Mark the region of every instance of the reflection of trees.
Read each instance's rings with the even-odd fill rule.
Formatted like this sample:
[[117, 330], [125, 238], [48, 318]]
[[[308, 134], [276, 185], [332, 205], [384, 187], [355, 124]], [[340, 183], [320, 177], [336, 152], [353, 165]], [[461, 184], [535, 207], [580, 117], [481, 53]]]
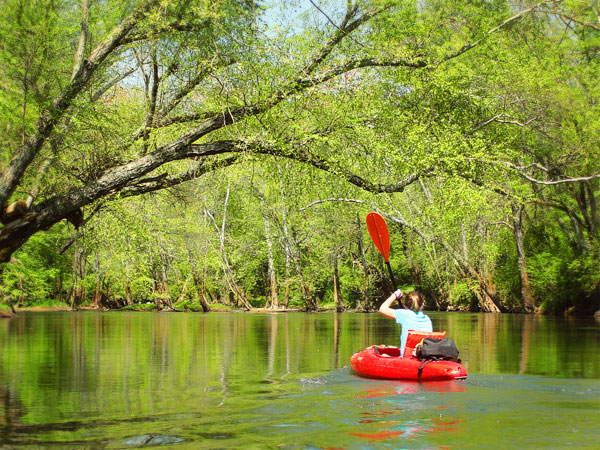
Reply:
[[270, 328], [269, 335], [268, 361], [267, 375], [272, 377], [274, 370], [275, 359], [276, 353], [277, 336], [278, 328], [278, 316], [275, 314], [270, 314], [269, 319]]
[[[21, 420], [27, 412], [16, 390], [5, 384], [0, 384], [0, 445], [9, 444], [11, 440], [15, 428], [22, 425]], [[20, 315], [3, 324], [7, 326], [8, 334], [21, 333], [25, 332], [25, 317]], [[13, 378], [12, 374], [5, 374], [2, 364], [0, 364], [0, 380], [10, 380]], [[7, 335], [2, 333], [0, 342], [6, 341]], [[5, 352], [4, 348], [0, 345], [0, 351]]]
[[291, 363], [290, 342], [290, 329], [289, 322], [290, 324], [290, 319], [289, 315], [286, 314], [285, 326], [286, 346], [286, 371], [285, 373], [287, 374], [291, 373]]
[[220, 374], [219, 379], [221, 387], [222, 400], [219, 406], [223, 406], [229, 390], [229, 376], [228, 376], [231, 357], [235, 349], [234, 343], [239, 334], [240, 339], [238, 340], [243, 342], [244, 338], [243, 333], [236, 333], [236, 317], [229, 321], [229, 332], [223, 333], [224, 337], [222, 346], [220, 350], [221, 360], [219, 367], [220, 369]]
[[[2, 414], [0, 416], [0, 444], [10, 443], [14, 428], [21, 426], [21, 419], [25, 416], [26, 412], [24, 406], [18, 397], [18, 395], [9, 388], [4, 386], [0, 386], [0, 406]], [[4, 378], [3, 374], [0, 372], [0, 378]]]
[[532, 320], [535, 318], [531, 316], [527, 316], [523, 318], [522, 330], [521, 345], [521, 351], [519, 369], [519, 374], [525, 374], [527, 370], [528, 363], [532, 329]]
[[[70, 318], [70, 333], [71, 349], [70, 353], [71, 359], [71, 375], [68, 379], [72, 381], [74, 390], [78, 388], [78, 386], [84, 385], [79, 383], [79, 381], [83, 376], [84, 379], [87, 372], [87, 357], [85, 349], [85, 337], [86, 339], [84, 317], [81, 315], [72, 315]], [[69, 352], [64, 352], [66, 358]], [[64, 336], [67, 340], [70, 337]]]
[[[300, 313], [238, 314], [100, 313], [79, 312], [74, 314], [25, 316], [0, 324], [0, 379], [7, 383], [5, 388], [0, 382], [0, 428], [12, 429], [12, 440], [23, 439], [25, 426], [19, 423], [26, 411], [28, 427], [46, 426], [44, 433], [69, 428], [79, 431], [94, 424], [99, 427], [112, 426], [106, 418], [137, 417], [158, 412], [162, 414], [214, 407], [223, 402], [239, 406], [240, 396], [256, 389], [259, 384], [276, 383], [290, 375], [289, 380], [324, 375], [333, 370], [348, 365], [351, 354], [373, 344], [398, 344], [399, 328], [393, 322], [376, 314], [304, 314]], [[589, 378], [600, 372], [594, 348], [595, 335], [583, 329], [577, 318], [572, 325], [563, 319], [534, 316], [507, 316], [484, 314], [436, 313], [433, 317], [436, 329], [446, 329], [469, 364], [470, 374], [520, 373], [546, 373], [570, 376], [577, 370]], [[347, 372], [336, 372], [331, 379], [335, 382]]]
[[[368, 314], [362, 314], [361, 327], [361, 328], [363, 332], [363, 342], [367, 343], [370, 341], [371, 335], [371, 330], [369, 316]], [[370, 345], [372, 344], [368, 344], [366, 345]], [[375, 344], [377, 343], [372, 343]]]
[[339, 345], [341, 329], [340, 322], [340, 314], [336, 312], [333, 314], [334, 326], [334, 368], [339, 368]]
[[486, 349], [495, 349], [497, 341], [499, 316], [498, 314], [486, 314], [482, 316], [483, 318], [483, 325], [481, 329], [481, 333], [482, 343]]
[[489, 371], [494, 372], [497, 364], [497, 351], [498, 325], [500, 318], [500, 314], [485, 314], [479, 316], [479, 344], [481, 349], [480, 356], [480, 367], [485, 371]]
[[[361, 411], [360, 430], [349, 432], [351, 435], [370, 442], [404, 439], [412, 439], [425, 434], [438, 434], [442, 435], [461, 430], [464, 426], [464, 417], [448, 417], [448, 415], [436, 417], [431, 415], [432, 403], [422, 399], [429, 392], [442, 393], [466, 391], [466, 387], [460, 382], [454, 380], [450, 381], [430, 382], [426, 383], [410, 381], [385, 381], [379, 380], [374, 382], [364, 391], [357, 395], [357, 402], [364, 403], [358, 407]], [[443, 404], [434, 404], [436, 410], [449, 408], [453, 405]], [[435, 403], [452, 397], [441, 397], [430, 398]], [[422, 414], [414, 413], [421, 410]], [[410, 414], [405, 413], [410, 410]]]

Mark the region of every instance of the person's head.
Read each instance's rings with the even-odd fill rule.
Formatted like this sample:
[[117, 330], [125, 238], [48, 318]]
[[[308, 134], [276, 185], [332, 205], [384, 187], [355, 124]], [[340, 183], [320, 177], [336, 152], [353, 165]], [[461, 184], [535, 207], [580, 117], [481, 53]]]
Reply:
[[406, 309], [410, 309], [416, 312], [421, 311], [425, 304], [425, 298], [423, 294], [414, 290], [403, 296], [403, 304]]

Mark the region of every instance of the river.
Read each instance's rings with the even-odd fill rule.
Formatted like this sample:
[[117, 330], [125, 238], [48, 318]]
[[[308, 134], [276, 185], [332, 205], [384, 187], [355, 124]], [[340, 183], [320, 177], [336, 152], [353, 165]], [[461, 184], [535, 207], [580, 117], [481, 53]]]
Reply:
[[379, 314], [221, 313], [52, 312], [30, 313], [0, 321], [0, 448], [130, 448], [151, 447], [185, 449], [531, 449], [597, 449], [600, 432], [600, 324], [592, 319], [537, 316], [431, 312], [434, 329], [445, 330], [458, 346], [469, 375], [466, 381], [423, 383], [363, 379], [350, 372], [349, 356], [371, 344], [399, 344], [399, 327]]

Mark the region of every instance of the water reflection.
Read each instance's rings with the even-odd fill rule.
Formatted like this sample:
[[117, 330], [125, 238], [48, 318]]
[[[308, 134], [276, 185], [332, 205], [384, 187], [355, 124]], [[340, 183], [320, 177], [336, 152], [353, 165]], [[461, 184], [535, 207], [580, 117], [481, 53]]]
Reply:
[[359, 398], [389, 397], [395, 395], [419, 394], [425, 392], [464, 392], [466, 389], [464, 381], [454, 381], [456, 380], [423, 382], [413, 381], [394, 381], [382, 380], [377, 382], [373, 382], [373, 387], [358, 395]]
[[[457, 401], [471, 394], [474, 384], [455, 382], [417, 383], [364, 380], [352, 374], [348, 368], [350, 355], [372, 344], [398, 344], [400, 331], [394, 323], [375, 314], [236, 314], [80, 313], [31, 314], [0, 321], [0, 445], [33, 445], [46, 442], [83, 442], [86, 446], [105, 445], [107, 440], [120, 444], [139, 436], [175, 436], [195, 445], [202, 436], [223, 436], [224, 444], [215, 447], [242, 448], [242, 442], [251, 446], [290, 444], [292, 428], [313, 429], [322, 446], [339, 447], [329, 434], [342, 433], [346, 448], [360, 448], [358, 442], [371, 447], [398, 439], [422, 439], [426, 435], [452, 434], [465, 429], [461, 410], [471, 408]], [[560, 386], [569, 378], [600, 379], [599, 341], [600, 325], [593, 320], [511, 315], [431, 313], [435, 329], [445, 329], [458, 346], [470, 379], [483, 375], [543, 375], [552, 379], [551, 386]], [[263, 437], [262, 427], [272, 431], [274, 438]], [[261, 437], [247, 441], [248, 434]]]
[[464, 427], [464, 417], [453, 410], [453, 396], [465, 392], [467, 388], [465, 382], [453, 381], [425, 382], [401, 381], [371, 381], [365, 385], [365, 390], [357, 394], [357, 401], [363, 404], [356, 430], [350, 431], [350, 435], [359, 439], [367, 445], [374, 445], [380, 442], [382, 446], [389, 446], [391, 442], [402, 442], [403, 448], [420, 448], [419, 443], [425, 435], [431, 437], [426, 439], [444, 440], [448, 434], [461, 431]]

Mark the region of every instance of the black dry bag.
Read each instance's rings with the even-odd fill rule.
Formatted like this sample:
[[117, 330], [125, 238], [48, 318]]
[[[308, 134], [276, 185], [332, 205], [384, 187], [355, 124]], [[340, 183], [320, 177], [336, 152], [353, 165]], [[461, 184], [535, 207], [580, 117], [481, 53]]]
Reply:
[[454, 342], [450, 338], [438, 339], [428, 337], [423, 339], [423, 343], [416, 348], [416, 357], [423, 361], [429, 360], [427, 361], [443, 360], [459, 362], [458, 356], [459, 352]]

